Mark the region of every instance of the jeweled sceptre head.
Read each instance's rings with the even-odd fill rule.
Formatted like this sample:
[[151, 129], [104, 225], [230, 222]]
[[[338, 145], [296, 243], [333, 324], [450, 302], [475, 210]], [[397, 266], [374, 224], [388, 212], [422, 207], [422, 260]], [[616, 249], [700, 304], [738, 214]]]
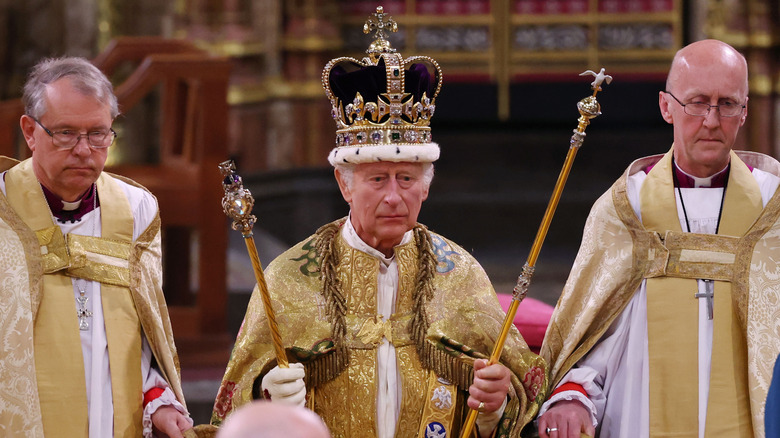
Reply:
[[223, 177], [223, 188], [225, 193], [222, 200], [222, 205], [224, 213], [233, 220], [232, 229], [239, 231], [246, 237], [252, 235], [252, 230], [253, 226], [256, 221], [256, 217], [251, 214], [254, 203], [254, 199], [249, 190], [243, 188], [242, 178], [235, 172], [236, 168], [232, 159], [224, 162], [220, 163], [219, 167]]

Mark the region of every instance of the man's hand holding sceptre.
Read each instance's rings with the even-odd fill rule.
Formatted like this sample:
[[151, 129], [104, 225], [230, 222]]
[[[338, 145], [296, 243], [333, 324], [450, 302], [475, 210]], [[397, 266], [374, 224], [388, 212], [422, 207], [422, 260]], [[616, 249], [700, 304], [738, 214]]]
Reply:
[[251, 214], [254, 203], [254, 199], [249, 191], [243, 187], [242, 179], [235, 171], [235, 165], [231, 159], [218, 165], [223, 176], [223, 186], [225, 193], [222, 202], [223, 210], [227, 216], [234, 220], [232, 228], [243, 235], [252, 264], [259, 290], [263, 299], [264, 308], [273, 341], [277, 364], [262, 380], [262, 388], [265, 397], [277, 401], [289, 404], [303, 405], [305, 401], [305, 385], [303, 381], [304, 373], [303, 365], [298, 363], [289, 364], [285, 352], [259, 258], [255, 244], [252, 231], [257, 218]]

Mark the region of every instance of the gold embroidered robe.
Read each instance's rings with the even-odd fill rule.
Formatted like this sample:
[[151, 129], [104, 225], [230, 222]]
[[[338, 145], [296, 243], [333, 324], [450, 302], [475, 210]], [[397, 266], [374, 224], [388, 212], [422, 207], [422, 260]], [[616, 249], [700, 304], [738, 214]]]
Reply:
[[[43, 287], [44, 267], [42, 247], [36, 234], [10, 206], [6, 197], [0, 191], [0, 301], [4, 303], [0, 313], [0, 375], [3, 383], [0, 387], [0, 420], [4, 436], [43, 437], [43, 424], [36, 372], [35, 327], [42, 296], [46, 292]], [[131, 246], [129, 255], [130, 291], [137, 315], [161, 372], [179, 401], [184, 405], [180, 379], [180, 371], [167, 309], [161, 287], [162, 283], [160, 222], [159, 215]], [[20, 163], [0, 156], [0, 173]], [[102, 177], [115, 178], [138, 187], [142, 187], [129, 179], [104, 173]], [[63, 310], [65, 316], [76, 319], [75, 302], [72, 308]], [[69, 260], [65, 270], [80, 269], [73, 260]], [[73, 431], [63, 430], [64, 436], [72, 436]], [[38, 186], [36, 196], [44, 197], [43, 193]], [[138, 424], [137, 432], [139, 437], [143, 426]], [[143, 394], [138, 393], [139, 407]], [[79, 351], [78, 360], [82, 358]]]
[[[550, 388], [554, 388], [563, 377], [598, 341], [627, 305], [645, 278], [686, 278], [685, 270], [692, 267], [681, 259], [680, 243], [697, 239], [689, 233], [668, 232], [664, 234], [647, 230], [636, 216], [626, 194], [626, 177], [662, 159], [662, 154], [635, 161], [612, 187], [596, 201], [587, 220], [580, 249], [547, 331], [541, 353], [550, 365]], [[710, 263], [708, 269], [722, 280], [731, 294], [732, 306], [742, 333], [738, 341], [747, 347], [747, 368], [741, 370], [747, 383], [754, 436], [763, 437], [763, 419], [764, 405], [775, 359], [780, 351], [780, 331], [777, 327], [780, 315], [780, 265], [775, 261], [780, 260], [780, 195], [775, 194], [744, 235], [731, 239], [728, 251], [736, 254], [733, 263]], [[736, 151], [731, 158], [780, 177], [780, 164], [768, 156], [752, 152]], [[724, 211], [730, 207], [727, 201], [723, 206]]]
[[[414, 291], [419, 259], [415, 239], [394, 249], [399, 268], [399, 282], [395, 313], [385, 325], [376, 322], [376, 295], [379, 260], [346, 244], [338, 230], [336, 241], [337, 275], [346, 301], [346, 335], [341, 346], [334, 333], [334, 310], [323, 294], [323, 282], [319, 275], [322, 256], [316, 249], [317, 235], [303, 241], [281, 255], [267, 267], [266, 278], [281, 335], [289, 361], [304, 363], [309, 402], [325, 421], [334, 437], [376, 436], [376, 348], [385, 335], [396, 347], [402, 386], [402, 398], [396, 437], [417, 437], [425, 416], [433, 410], [426, 392], [430, 373], [455, 385], [457, 390], [453, 397], [457, 412], [449, 436], [456, 436], [467, 412], [466, 392], [473, 379], [473, 359], [488, 358], [505, 318], [489, 280], [477, 261], [461, 247], [438, 235], [430, 233], [437, 261], [433, 297], [424, 304], [429, 324], [422, 347], [413, 339]], [[255, 289], [216, 400], [211, 423], [219, 425], [231, 411], [258, 397], [261, 378], [276, 365], [273, 346], [259, 291]], [[512, 326], [501, 361], [512, 373], [510, 399], [495, 436], [517, 436], [538, 410], [540, 390], [546, 383], [545, 363], [529, 350], [516, 328]], [[424, 359], [417, 353], [424, 350]]]

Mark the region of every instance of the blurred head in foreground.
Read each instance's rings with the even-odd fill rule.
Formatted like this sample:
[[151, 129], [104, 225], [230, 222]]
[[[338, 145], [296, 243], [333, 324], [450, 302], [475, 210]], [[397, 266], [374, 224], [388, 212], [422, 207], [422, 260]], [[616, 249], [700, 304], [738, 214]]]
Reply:
[[332, 438], [321, 418], [310, 410], [302, 407], [264, 401], [257, 401], [244, 406], [228, 417], [217, 433], [217, 438], [275, 438], [279, 437], [290, 438]]

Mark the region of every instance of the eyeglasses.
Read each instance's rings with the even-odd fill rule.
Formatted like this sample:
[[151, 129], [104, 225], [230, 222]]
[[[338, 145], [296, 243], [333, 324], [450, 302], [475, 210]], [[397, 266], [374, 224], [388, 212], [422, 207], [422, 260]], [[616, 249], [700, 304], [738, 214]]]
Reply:
[[706, 117], [709, 113], [711, 109], [716, 108], [721, 117], [735, 117], [741, 115], [746, 106], [744, 105], [732, 102], [727, 102], [717, 105], [712, 105], [705, 103], [683, 103], [670, 92], [663, 91], [673, 97], [683, 108], [685, 113], [692, 116], [697, 116]]
[[77, 131], [68, 129], [52, 132], [41, 123], [37, 118], [30, 116], [52, 139], [52, 143], [57, 147], [63, 149], [71, 149], [75, 147], [82, 137], [86, 137], [89, 145], [93, 149], [105, 149], [112, 145], [118, 134], [111, 128], [107, 130], [96, 130], [81, 134]]

